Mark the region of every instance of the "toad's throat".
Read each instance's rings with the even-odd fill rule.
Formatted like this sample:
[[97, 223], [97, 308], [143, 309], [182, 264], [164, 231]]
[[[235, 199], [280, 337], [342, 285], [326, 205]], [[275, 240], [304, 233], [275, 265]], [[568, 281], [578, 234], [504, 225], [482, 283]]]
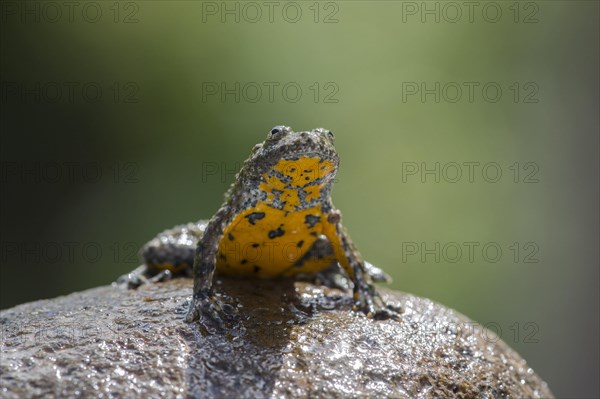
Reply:
[[300, 157], [296, 159], [282, 159], [271, 169], [262, 175], [259, 190], [263, 193], [264, 203], [278, 209], [288, 212], [302, 210], [315, 205], [321, 198], [322, 190], [330, 181], [335, 174], [336, 166], [332, 160], [315, 157]]

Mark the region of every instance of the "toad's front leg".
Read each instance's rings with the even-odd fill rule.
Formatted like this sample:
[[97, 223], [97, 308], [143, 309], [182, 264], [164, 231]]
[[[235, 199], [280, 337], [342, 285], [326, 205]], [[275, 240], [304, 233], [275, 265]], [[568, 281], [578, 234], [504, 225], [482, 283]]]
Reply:
[[372, 283], [363, 259], [344, 228], [341, 223], [341, 216], [338, 210], [333, 210], [329, 212], [327, 220], [324, 224], [324, 232], [330, 241], [335, 252], [338, 261], [352, 280], [354, 285], [354, 308], [363, 312], [368, 316], [378, 320], [393, 319], [399, 319], [402, 312], [402, 308], [397, 306], [387, 304], [376, 291]]
[[199, 241], [196, 250], [193, 269], [194, 279], [193, 296], [185, 318], [188, 323], [198, 319], [202, 313], [221, 326], [223, 324], [223, 320], [228, 318], [224, 310], [224, 307], [217, 298], [212, 289], [213, 276], [215, 271], [218, 248], [219, 243], [223, 235], [224, 227], [229, 221], [227, 217], [229, 211], [224, 207], [210, 220], [202, 238]]

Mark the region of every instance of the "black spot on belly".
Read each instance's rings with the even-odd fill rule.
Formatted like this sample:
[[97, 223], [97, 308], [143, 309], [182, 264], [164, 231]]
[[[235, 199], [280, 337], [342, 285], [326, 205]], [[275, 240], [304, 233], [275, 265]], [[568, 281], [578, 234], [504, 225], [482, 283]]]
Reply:
[[314, 231], [309, 234], [312, 236], [317, 237], [318, 236], [317, 232], [314, 232]]
[[301, 242], [300, 240], [297, 244], [297, 247], [300, 248], [303, 246], [304, 242], [302, 239]]
[[268, 236], [271, 239], [282, 236], [285, 234], [285, 231], [280, 228], [282, 227], [279, 227], [275, 230], [273, 230], [269, 231]]
[[261, 269], [261, 267], [257, 265], [254, 265], [253, 271], [254, 273], [258, 273]]
[[316, 215], [306, 215], [305, 218], [305, 224], [307, 224], [309, 228], [313, 228], [316, 223], [320, 222], [320, 216]]
[[246, 264], [247, 262], [247, 260], [246, 259], [242, 259], [240, 263], [242, 264]]
[[246, 216], [250, 224], [255, 225], [256, 221], [263, 219], [265, 217], [265, 213], [263, 212], [254, 212]]
[[252, 247], [255, 248], [259, 247], [259, 244], [258, 243], [254, 243], [253, 242]]
[[227, 259], [225, 255], [221, 253], [220, 252], [219, 257], [220, 259], [224, 261], [228, 260]]
[[235, 239], [233, 235], [230, 233], [228, 233], [228, 238], [231, 242], [232, 241]]

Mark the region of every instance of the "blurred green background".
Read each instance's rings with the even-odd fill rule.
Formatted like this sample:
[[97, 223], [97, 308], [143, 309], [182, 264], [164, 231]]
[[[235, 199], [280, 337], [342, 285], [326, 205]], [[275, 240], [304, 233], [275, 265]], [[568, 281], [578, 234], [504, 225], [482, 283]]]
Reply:
[[[59, 2], [2, 2], [1, 24], [1, 237], [2, 242], [0, 308], [107, 284], [137, 265], [137, 248], [157, 232], [172, 225], [211, 216], [217, 209], [236, 169], [273, 125], [286, 124], [299, 131], [323, 126], [334, 131], [342, 163], [332, 197], [362, 255], [394, 276], [392, 287], [436, 300], [497, 331], [548, 383], [558, 397], [598, 397], [599, 275], [598, 155], [599, 149], [599, 3], [595, 1], [475, 2], [472, 10], [460, 3], [380, 1], [275, 2], [271, 12], [265, 3], [171, 1], [79, 2], [70, 8]], [[420, 172], [437, 167], [440, 176]], [[476, 162], [470, 179], [468, 162]], [[456, 177], [457, 163], [463, 175]]]

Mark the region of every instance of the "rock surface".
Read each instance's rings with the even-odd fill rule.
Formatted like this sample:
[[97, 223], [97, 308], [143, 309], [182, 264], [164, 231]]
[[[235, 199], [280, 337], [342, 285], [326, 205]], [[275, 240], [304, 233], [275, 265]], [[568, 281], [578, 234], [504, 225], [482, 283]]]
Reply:
[[66, 398], [87, 397], [109, 398], [296, 397], [493, 398], [552, 398], [552, 394], [546, 384], [529, 368], [524, 360], [490, 331], [478, 328], [464, 316], [429, 300], [380, 288], [385, 299], [405, 306], [403, 321], [374, 321], [350, 310], [350, 298], [347, 293], [302, 282], [284, 281], [247, 281], [219, 279], [218, 289], [224, 300], [238, 306], [238, 316], [223, 330], [205, 321], [188, 325], [182, 321], [191, 292], [191, 280], [177, 279], [128, 291], [115, 287], [101, 287], [53, 299], [23, 304], [0, 312], [1, 337], [0, 396], [4, 398], [47, 397]]

